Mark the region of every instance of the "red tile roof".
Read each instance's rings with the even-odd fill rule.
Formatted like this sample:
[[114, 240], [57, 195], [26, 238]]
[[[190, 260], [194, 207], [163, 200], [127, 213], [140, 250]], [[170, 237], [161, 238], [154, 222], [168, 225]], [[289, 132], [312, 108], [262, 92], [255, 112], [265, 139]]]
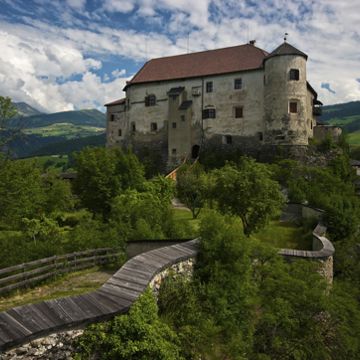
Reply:
[[126, 102], [126, 98], [122, 98], [120, 99], [106, 104], [103, 106], [111, 106], [118, 105], [122, 104]]
[[253, 45], [247, 44], [243, 45], [213, 50], [154, 59], [147, 62], [138, 72], [126, 86], [137, 83], [188, 78], [237, 72], [241, 71], [258, 69], [262, 67], [263, 61], [268, 54], [267, 52]]

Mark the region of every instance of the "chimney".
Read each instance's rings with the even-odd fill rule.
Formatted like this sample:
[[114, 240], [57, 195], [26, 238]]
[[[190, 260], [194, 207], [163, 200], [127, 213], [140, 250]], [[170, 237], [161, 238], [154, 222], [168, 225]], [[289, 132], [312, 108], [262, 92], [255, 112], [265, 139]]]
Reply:
[[256, 42], [256, 40], [251, 40], [250, 39], [249, 44], [254, 46]]

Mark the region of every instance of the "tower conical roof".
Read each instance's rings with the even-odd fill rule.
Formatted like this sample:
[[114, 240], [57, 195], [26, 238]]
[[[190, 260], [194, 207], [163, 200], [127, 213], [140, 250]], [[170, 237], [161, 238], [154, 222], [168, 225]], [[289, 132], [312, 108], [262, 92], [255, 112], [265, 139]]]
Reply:
[[264, 60], [265, 61], [270, 58], [272, 57], [286, 55], [295, 55], [304, 57], [306, 59], [309, 57], [304, 53], [293, 46], [286, 42], [285, 42], [279, 46], [267, 56]]

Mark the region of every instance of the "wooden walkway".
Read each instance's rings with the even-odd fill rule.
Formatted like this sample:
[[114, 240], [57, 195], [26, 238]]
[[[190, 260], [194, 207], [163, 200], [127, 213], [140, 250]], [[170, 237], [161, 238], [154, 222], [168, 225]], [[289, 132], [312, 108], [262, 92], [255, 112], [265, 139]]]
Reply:
[[0, 352], [10, 348], [53, 333], [79, 327], [92, 322], [107, 320], [117, 314], [125, 313], [146, 288], [154, 276], [169, 266], [196, 256], [197, 252], [197, 239], [185, 243], [164, 247], [141, 254], [131, 259], [104, 284], [98, 290], [86, 294], [45, 301], [38, 303], [13, 308], [0, 314]]

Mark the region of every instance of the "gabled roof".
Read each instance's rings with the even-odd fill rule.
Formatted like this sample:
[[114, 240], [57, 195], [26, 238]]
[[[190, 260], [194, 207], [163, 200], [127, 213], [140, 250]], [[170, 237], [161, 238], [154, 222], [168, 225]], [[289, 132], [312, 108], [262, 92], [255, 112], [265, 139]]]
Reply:
[[124, 104], [126, 102], [126, 98], [122, 98], [120, 99], [106, 104], [103, 106], [112, 106]]
[[243, 71], [248, 70], [254, 70], [262, 67], [263, 60], [269, 53], [251, 44], [243, 45], [213, 50], [160, 58], [150, 60], [145, 64], [126, 86], [127, 87], [133, 84], [157, 81], [162, 81], [216, 75]]
[[265, 58], [265, 61], [270, 58], [275, 56], [290, 55], [295, 55], [304, 57], [306, 60], [308, 57], [307, 55], [288, 43], [286, 42], [285, 42], [279, 46], [273, 51]]

